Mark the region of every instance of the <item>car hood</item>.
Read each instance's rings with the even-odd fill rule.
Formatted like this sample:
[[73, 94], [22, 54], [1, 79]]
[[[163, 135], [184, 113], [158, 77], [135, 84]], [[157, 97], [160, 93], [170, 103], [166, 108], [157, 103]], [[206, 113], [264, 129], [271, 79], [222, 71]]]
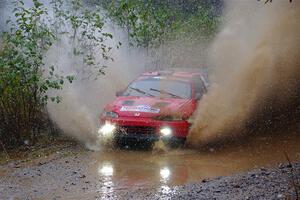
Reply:
[[113, 102], [105, 107], [105, 111], [112, 111], [118, 113], [119, 117], [127, 117], [131, 116], [138, 117], [148, 117], [169, 116], [176, 116], [187, 117], [191, 115], [193, 110], [192, 107], [192, 99], [177, 99], [173, 98], [139, 97], [131, 97], [125, 96], [127, 97], [119, 97]]

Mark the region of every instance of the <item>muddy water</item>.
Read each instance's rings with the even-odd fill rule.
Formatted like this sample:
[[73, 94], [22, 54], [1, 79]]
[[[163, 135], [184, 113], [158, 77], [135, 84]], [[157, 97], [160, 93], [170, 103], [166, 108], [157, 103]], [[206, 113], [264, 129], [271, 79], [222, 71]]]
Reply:
[[261, 167], [267, 167], [282, 162], [286, 162], [286, 158], [284, 152], [286, 152], [291, 160], [300, 161], [300, 136], [296, 133], [285, 136], [281, 136], [274, 139], [270, 137], [261, 137], [242, 145], [235, 144], [218, 150], [212, 149], [205, 152], [201, 152], [192, 150], [173, 150], [162, 153], [157, 153], [138, 151], [113, 151], [100, 154], [95, 153], [92, 158], [97, 160], [96, 169], [92, 170], [97, 171], [97, 175], [101, 177], [110, 177], [110, 181], [115, 182], [120, 188], [127, 187], [146, 187], [164, 184], [173, 185], [179, 185], [201, 180], [202, 179], [228, 175], [244, 171], [249, 169]]
[[[292, 161], [300, 161], [300, 138], [298, 133], [273, 137], [261, 137], [249, 140], [240, 145], [234, 144], [229, 145], [225, 148], [216, 150], [200, 151], [186, 149], [155, 153], [155, 152], [143, 150], [104, 150], [100, 152], [79, 152], [76, 156], [64, 157], [55, 156], [55, 159], [45, 162], [41, 160], [36, 164], [14, 168], [10, 165], [4, 166], [0, 166], [0, 198], [7, 199], [11, 198], [20, 199], [26, 198], [31, 199], [70, 199], [94, 199], [121, 198], [123, 193], [129, 191], [154, 189], [162, 193], [167, 194], [170, 186], [175, 185], [180, 185], [203, 180], [203, 179], [229, 175], [249, 170], [254, 168], [274, 166], [286, 161], [284, 154], [285, 151]], [[66, 153], [62, 152], [58, 153], [62, 155]]]

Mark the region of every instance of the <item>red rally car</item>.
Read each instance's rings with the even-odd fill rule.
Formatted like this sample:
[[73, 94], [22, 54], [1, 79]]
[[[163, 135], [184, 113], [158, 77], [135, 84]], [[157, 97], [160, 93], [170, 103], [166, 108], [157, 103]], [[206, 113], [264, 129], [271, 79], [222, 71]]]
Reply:
[[161, 138], [164, 142], [169, 143], [184, 144], [187, 135], [191, 124], [190, 118], [196, 109], [198, 102], [207, 90], [205, 80], [201, 73], [193, 72], [155, 71], [157, 72], [148, 72], [143, 74], [133, 81], [129, 85], [125, 90], [116, 93], [117, 98], [112, 102], [106, 105], [103, 112], [100, 117], [100, 127], [98, 131], [101, 137], [107, 137], [112, 138], [116, 141], [133, 140], [137, 142], [144, 141], [154, 142]]

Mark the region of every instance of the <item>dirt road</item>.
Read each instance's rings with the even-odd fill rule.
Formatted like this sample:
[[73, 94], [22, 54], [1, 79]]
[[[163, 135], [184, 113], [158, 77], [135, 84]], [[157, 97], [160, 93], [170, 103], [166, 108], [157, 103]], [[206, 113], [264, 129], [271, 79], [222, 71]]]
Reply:
[[[207, 151], [186, 150], [173, 150], [165, 152], [155, 152], [144, 150], [135, 150], [119, 149], [115, 150], [105, 149], [99, 152], [88, 151], [79, 146], [72, 146], [47, 157], [25, 162], [13, 162], [0, 166], [0, 199], [124, 199], [139, 198], [157, 199], [161, 197], [166, 198], [183, 198], [190, 199], [189, 194], [203, 198], [209, 199], [213, 197], [220, 199], [227, 197], [241, 197], [247, 194], [249, 198], [254, 197], [254, 193], [243, 193], [248, 190], [254, 191], [255, 187], [261, 187], [257, 191], [261, 194], [269, 190], [275, 194], [272, 188], [277, 191], [275, 197], [283, 197], [287, 192], [292, 189], [289, 185], [289, 169], [285, 169], [287, 173], [277, 175], [277, 171], [267, 170], [259, 168], [278, 166], [280, 162], [286, 162], [283, 152], [287, 152], [291, 160], [300, 162], [300, 137], [296, 134], [274, 138], [262, 137], [243, 145], [228, 147], [222, 150], [211, 149]], [[218, 178], [222, 176], [227, 176], [248, 171], [256, 168], [253, 172], [231, 177]], [[207, 178], [216, 180], [207, 182]]]

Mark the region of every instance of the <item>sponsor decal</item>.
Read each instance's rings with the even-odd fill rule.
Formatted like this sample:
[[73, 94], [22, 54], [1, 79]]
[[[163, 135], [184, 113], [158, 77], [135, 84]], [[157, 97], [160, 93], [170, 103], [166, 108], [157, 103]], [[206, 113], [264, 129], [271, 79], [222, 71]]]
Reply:
[[120, 110], [120, 111], [135, 112], [153, 113], [159, 113], [160, 111], [160, 109], [156, 108], [152, 108], [151, 106], [147, 105], [139, 105], [137, 106], [122, 106]]

